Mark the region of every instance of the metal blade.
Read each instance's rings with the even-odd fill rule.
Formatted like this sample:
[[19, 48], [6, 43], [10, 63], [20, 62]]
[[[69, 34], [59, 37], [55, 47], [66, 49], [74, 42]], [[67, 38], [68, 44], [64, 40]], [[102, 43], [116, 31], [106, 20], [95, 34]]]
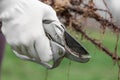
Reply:
[[80, 62], [84, 63], [89, 61], [90, 57], [89, 54], [85, 48], [76, 40], [67, 32], [65, 31], [64, 35], [66, 44], [65, 48], [67, 52], [66, 55], [66, 57], [74, 61]]

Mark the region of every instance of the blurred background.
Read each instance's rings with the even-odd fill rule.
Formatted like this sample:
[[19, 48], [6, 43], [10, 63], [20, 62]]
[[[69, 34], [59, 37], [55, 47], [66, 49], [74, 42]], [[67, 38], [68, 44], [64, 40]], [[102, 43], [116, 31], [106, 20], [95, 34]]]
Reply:
[[[66, 59], [63, 60], [61, 64], [58, 68], [52, 70], [48, 70], [48, 76], [46, 73], [47, 70], [45, 68], [38, 64], [22, 60], [16, 57], [13, 53], [8, 45], [6, 47], [6, 52], [5, 52], [3, 64], [2, 69], [2, 80], [46, 80], [46, 79], [46, 75], [48, 79], [47, 80], [117, 80], [118, 78], [118, 69], [117, 65], [114, 65], [114, 63], [112, 59], [108, 56], [98, 49], [92, 44], [86, 40], [82, 40], [82, 42], [80, 37], [81, 35], [71, 30], [68, 31], [78, 40], [83, 44], [90, 54], [92, 56], [90, 61], [88, 63], [84, 63], [84, 64], [71, 61], [71, 66], [70, 64], [70, 60]], [[107, 32], [104, 36], [103, 42], [104, 42], [106, 46], [110, 48], [112, 50], [114, 50], [115, 41], [116, 38], [114, 34]], [[99, 33], [95, 32], [93, 33], [89, 34], [97, 38], [100, 38], [101, 35]], [[118, 52], [120, 52], [120, 41], [119, 44], [119, 48]]]
[[[5, 51], [3, 63], [2, 68], [2, 80], [117, 80], [118, 78], [118, 72], [119, 70], [117, 65], [115, 65], [113, 60], [103, 52], [101, 51], [88, 41], [85, 39], [81, 39], [81, 35], [70, 28], [67, 28], [67, 29], [71, 35], [72, 34], [81, 44], [83, 44], [86, 49], [87, 49], [91, 56], [91, 60], [87, 63], [79, 63], [71, 61], [67, 59], [65, 59], [62, 61], [60, 66], [52, 70], [48, 70], [41, 66], [41, 65], [34, 63], [22, 60], [16, 57], [13, 53], [9, 45], [6, 45], [6, 51]], [[91, 37], [102, 40], [102, 41], [106, 47], [107, 47], [112, 51], [114, 51], [114, 49], [116, 41], [116, 35], [108, 30], [104, 35], [99, 32], [96, 28], [97, 23], [93, 21], [89, 21], [93, 23], [91, 23], [88, 25], [93, 24], [90, 26], [95, 26], [91, 28], [87, 28], [90, 30], [87, 32]], [[120, 1], [118, 0], [106, 0], [108, 4], [109, 8], [112, 13], [114, 17], [114, 19], [117, 23], [119, 26], [119, 22], [120, 16], [119, 17], [120, 10]], [[101, 1], [103, 0], [95, 0], [96, 6], [97, 6], [104, 9], [105, 7]], [[120, 53], [120, 42], [119, 40], [118, 47], [118, 53]], [[104, 17], [104, 15], [102, 12], [101, 15], [102, 13]]]

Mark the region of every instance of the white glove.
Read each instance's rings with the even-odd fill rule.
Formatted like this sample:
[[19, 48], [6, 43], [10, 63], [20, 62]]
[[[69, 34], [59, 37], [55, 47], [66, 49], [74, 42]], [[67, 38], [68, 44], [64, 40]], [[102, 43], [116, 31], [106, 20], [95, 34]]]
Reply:
[[[0, 12], [0, 17], [2, 21], [3, 26], [2, 27], [2, 31], [5, 36], [6, 39], [12, 48], [14, 53], [19, 57], [23, 59], [36, 62], [40, 64], [41, 64], [47, 68], [53, 68], [57, 67], [63, 58], [65, 56], [67, 56], [66, 57], [79, 62], [81, 61], [86, 62], [90, 59], [87, 57], [82, 60], [77, 60], [73, 59], [77, 57], [74, 53], [75, 56], [71, 58], [71, 56], [72, 55], [73, 56], [71, 53], [71, 51], [67, 50], [67, 52], [65, 46], [67, 46], [65, 40], [65, 30], [64, 28], [59, 21], [56, 15], [56, 12], [49, 6], [37, 0], [11, 0], [13, 1], [13, 5], [12, 3], [5, 6], [6, 8], [5, 7], [1, 13]], [[48, 64], [49, 60], [50, 61], [53, 60], [53, 65]], [[7, 2], [4, 3], [8, 3], [11, 1], [9, 0], [3, 0]], [[80, 58], [78, 54], [77, 59], [82, 58], [83, 56], [81, 57]], [[88, 56], [88, 53], [87, 52], [84, 54]], [[68, 56], [70, 53], [70, 56]], [[1, 3], [0, 5], [2, 5]], [[0, 8], [2, 8], [1, 6]], [[64, 54], [68, 54], [66, 55]]]

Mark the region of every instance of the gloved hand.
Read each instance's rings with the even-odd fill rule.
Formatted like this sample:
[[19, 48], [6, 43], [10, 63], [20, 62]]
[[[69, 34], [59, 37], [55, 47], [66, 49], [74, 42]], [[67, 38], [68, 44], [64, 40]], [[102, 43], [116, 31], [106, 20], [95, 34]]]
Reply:
[[[72, 60], [80, 62], [86, 62], [89, 60], [89, 56], [87, 51], [77, 42], [67, 33], [65, 29], [57, 18], [56, 13], [51, 7], [37, 0], [12, 0], [14, 1], [13, 5], [12, 3], [7, 5], [6, 6], [0, 14], [1, 19], [3, 24], [2, 29], [3, 34], [4, 34], [6, 39], [8, 43], [11, 47], [12, 48], [14, 53], [19, 57], [23, 59], [39, 63], [47, 68], [51, 69], [57, 67], [60, 63], [63, 58], [66, 57]], [[72, 44], [74, 44], [75, 43], [74, 48], [68, 44], [71, 44], [71, 41], [73, 41]], [[52, 59], [53, 63], [54, 64], [49, 64], [48, 61], [49, 63]], [[76, 50], [74, 49], [75, 47], [79, 47], [75, 49], [77, 49], [81, 48], [80, 50]], [[7, 2], [4, 3], [7, 3], [11, 0], [3, 0]], [[83, 54], [82, 52], [83, 50]]]

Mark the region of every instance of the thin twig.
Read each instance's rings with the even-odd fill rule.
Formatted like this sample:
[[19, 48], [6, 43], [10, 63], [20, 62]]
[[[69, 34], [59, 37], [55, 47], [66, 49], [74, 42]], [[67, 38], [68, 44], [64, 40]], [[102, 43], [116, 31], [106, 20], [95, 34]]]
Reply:
[[67, 76], [67, 80], [70, 80], [70, 72], [71, 68], [70, 70], [71, 66], [71, 60], [69, 60], [68, 67]]
[[104, 47], [101, 43], [99, 43], [93, 39], [88, 36], [82, 29], [79, 28], [81, 27], [76, 24], [73, 24], [75, 29], [83, 35], [84, 35], [84, 39], [85, 38], [91, 42], [92, 43], [103, 51], [108, 55], [111, 57], [113, 58], [111, 59], [115, 59], [120, 60], [120, 57], [113, 56], [114, 52], [111, 52], [108, 48]]
[[46, 69], [45, 72], [45, 80], [48, 80], [48, 69]]

